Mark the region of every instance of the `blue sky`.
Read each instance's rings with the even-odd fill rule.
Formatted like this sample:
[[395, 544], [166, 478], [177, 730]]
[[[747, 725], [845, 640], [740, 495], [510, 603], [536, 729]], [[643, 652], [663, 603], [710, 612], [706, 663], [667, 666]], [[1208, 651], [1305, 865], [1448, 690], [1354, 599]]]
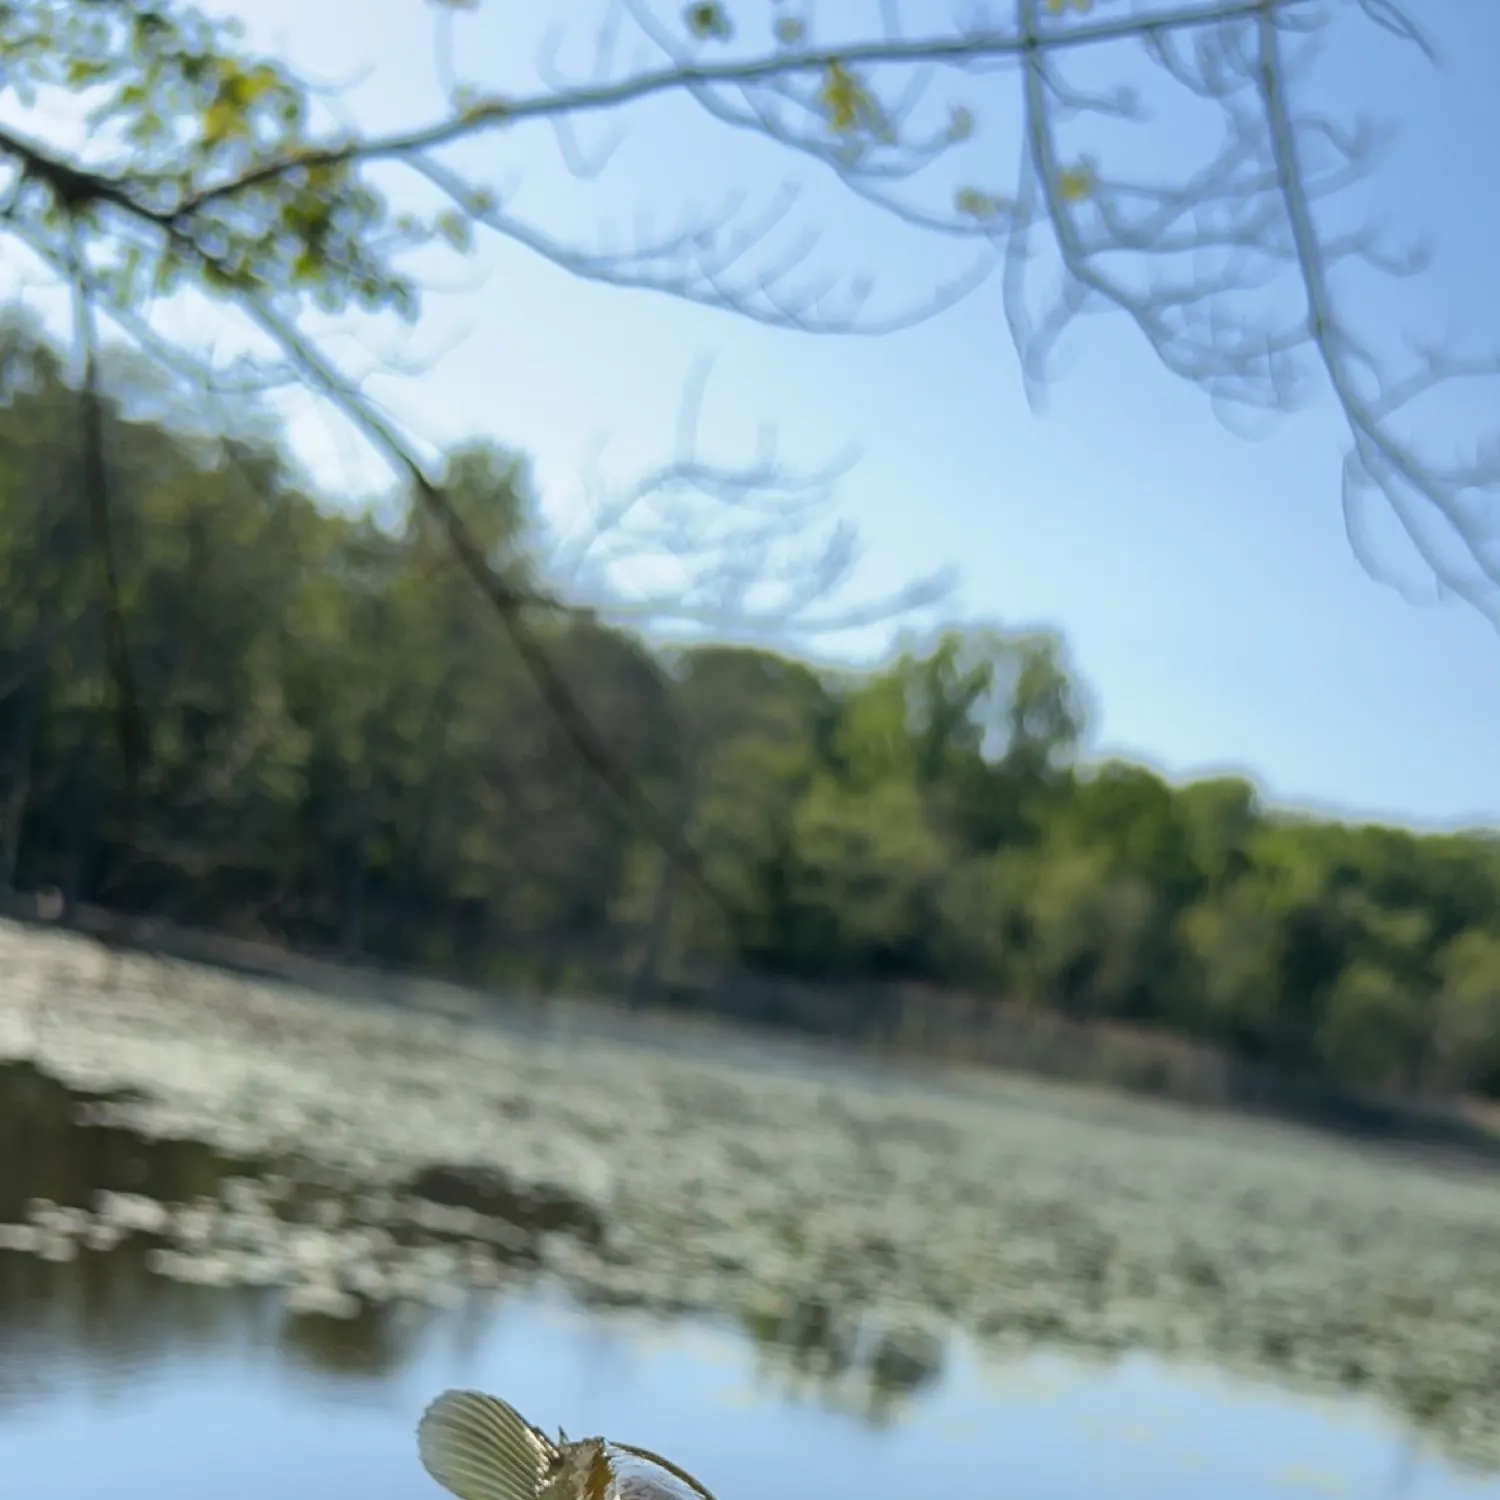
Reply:
[[[1012, 625], [1051, 624], [1064, 632], [1097, 706], [1093, 752], [1139, 757], [1177, 777], [1234, 767], [1255, 777], [1272, 800], [1431, 825], [1500, 823], [1500, 634], [1463, 605], [1417, 606], [1365, 575], [1346, 541], [1338, 498], [1344, 431], [1324, 394], [1250, 442], [1223, 427], [1200, 392], [1170, 376], [1123, 318], [1093, 317], [1070, 336], [1066, 366], [1039, 416], [1027, 406], [995, 283], [922, 327], [874, 340], [779, 332], [652, 294], [587, 285], [515, 246], [487, 240], [469, 268], [446, 264], [406, 354], [425, 360], [418, 376], [375, 375], [371, 387], [426, 441], [487, 435], [533, 454], [543, 502], [558, 516], [579, 504], [581, 457], [607, 436], [607, 469], [618, 478], [667, 454], [687, 374], [705, 353], [714, 356], [702, 437], [715, 458], [748, 454], [763, 422], [776, 426], [787, 454], [814, 465], [854, 445], [861, 456], [839, 495], [866, 542], [857, 593], [894, 589], [917, 573], [955, 564], [962, 577], [953, 607]], [[1378, 289], [1355, 279], [1353, 309], [1381, 337], [1411, 328], [1500, 343], [1492, 266], [1500, 235], [1500, 186], [1490, 156], [1500, 123], [1492, 60], [1500, 55], [1500, 5], [1487, 0], [1422, 0], [1416, 6], [1444, 52], [1440, 71], [1364, 24], [1335, 27], [1315, 82], [1331, 113], [1371, 110], [1402, 127], [1387, 157], [1342, 213], [1431, 232], [1436, 261], [1422, 281]], [[651, 104], [625, 117], [625, 139], [599, 182], [579, 184], [560, 168], [545, 129], [492, 138], [465, 160], [520, 211], [589, 241], [601, 225], [625, 240], [641, 205], [663, 221], [736, 185], [764, 202], [792, 172], [783, 159], [680, 102]], [[208, 7], [242, 15], [254, 40], [344, 90], [345, 106], [367, 127], [420, 123], [441, 109], [432, 6], [409, 0], [237, 0]], [[866, 212], [832, 181], [803, 170], [797, 224], [824, 233], [816, 264], [868, 273], [891, 303], [913, 300], [966, 263], [968, 251]], [[463, 71], [493, 90], [529, 86], [546, 20], [570, 16], [562, 57], [585, 69], [592, 8], [484, 0], [455, 33]], [[324, 486], [345, 491], [370, 483], [371, 467], [335, 421], [301, 408], [292, 423], [297, 447]], [[1497, 387], [1424, 413], [1441, 457], [1482, 437]], [[994, 151], [999, 182], [1012, 174], [1014, 95], [1002, 78], [975, 95], [982, 148]], [[1187, 147], [1169, 111], [1143, 147], [1172, 164]], [[853, 30], [879, 6], [824, 0], [819, 24]], [[827, 647], [854, 655], [876, 644], [868, 634]], [[771, 8], [746, 0], [739, 10], [747, 26]]]

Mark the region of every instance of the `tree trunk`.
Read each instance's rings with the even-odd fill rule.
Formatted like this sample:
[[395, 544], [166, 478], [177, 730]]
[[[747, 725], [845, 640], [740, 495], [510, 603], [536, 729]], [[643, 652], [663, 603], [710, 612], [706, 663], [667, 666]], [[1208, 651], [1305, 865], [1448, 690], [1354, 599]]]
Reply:
[[18, 872], [24, 825], [29, 809], [35, 740], [40, 719], [41, 690], [34, 670], [25, 684], [14, 774], [6, 801], [2, 835], [0, 835], [0, 890], [14, 890]]
[[359, 833], [352, 846], [346, 866], [345, 895], [341, 937], [341, 951], [346, 961], [363, 957], [366, 937], [368, 874], [368, 850], [373, 821], [372, 797], [367, 797], [361, 811]]
[[[663, 849], [652, 909], [639, 959], [628, 983], [625, 996], [628, 1008], [639, 1009], [645, 1006], [658, 985], [662, 960], [670, 943], [673, 916], [681, 882], [680, 862], [669, 852]], [[689, 748], [677, 814], [675, 833], [679, 845], [684, 844], [695, 813], [698, 773], [696, 749]]]

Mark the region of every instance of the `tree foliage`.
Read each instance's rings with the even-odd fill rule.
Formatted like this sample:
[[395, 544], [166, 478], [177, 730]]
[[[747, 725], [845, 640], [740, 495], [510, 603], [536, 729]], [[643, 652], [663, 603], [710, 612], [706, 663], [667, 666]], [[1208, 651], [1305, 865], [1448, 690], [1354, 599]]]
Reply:
[[[1464, 462], [1441, 461], [1415, 437], [1410, 419], [1436, 389], [1496, 375], [1495, 360], [1419, 341], [1409, 367], [1391, 365], [1377, 330], [1360, 331], [1339, 277], [1346, 262], [1400, 274], [1422, 258], [1331, 222], [1323, 205], [1370, 169], [1380, 133], [1324, 111], [1302, 63], [1307, 38], [1342, 24], [1366, 23], [1431, 52], [1423, 34], [1393, 0], [1204, 0], [1197, 4], [1017, 0], [939, 21], [883, 0], [847, 18], [813, 4], [623, 3], [622, 15], [649, 59], [622, 69], [618, 17], [605, 23], [592, 76], [565, 78], [544, 58], [532, 92], [455, 82], [440, 117], [390, 135], [371, 135], [317, 107], [317, 93], [276, 59], [254, 54], [234, 27], [175, 0], [16, 0], [0, 9], [0, 91], [24, 124], [0, 128], [1, 232], [73, 291], [84, 391], [94, 390], [98, 343], [111, 328], [179, 372], [193, 363], [154, 318], [159, 303], [206, 297], [237, 314], [282, 371], [332, 402], [413, 489], [571, 739], [619, 801], [666, 843], [671, 822], [621, 770], [542, 648], [527, 607], [564, 608], [560, 596], [539, 600], [494, 572], [440, 477], [316, 336], [317, 312], [417, 317], [422, 301], [411, 253], [441, 243], [465, 253], [482, 233], [501, 236], [586, 279], [677, 296], [787, 329], [874, 332], [922, 317], [998, 275], [1011, 334], [1033, 392], [1050, 379], [1060, 338], [1086, 313], [1109, 310], [1129, 318], [1170, 372], [1199, 386], [1221, 410], [1282, 410], [1302, 402], [1320, 378], [1348, 422], [1343, 501], [1357, 547], [1364, 498], [1384, 498], [1442, 587], [1494, 615], [1500, 594], [1488, 520], [1500, 475], [1489, 439]], [[859, 272], [817, 269], [787, 248], [787, 204], [736, 205], [614, 252], [589, 249], [518, 213], [497, 188], [508, 143], [545, 124], [573, 162], [582, 126], [672, 96], [834, 178], [893, 224], [970, 248], [969, 268], [930, 297], [901, 295], [882, 310]], [[82, 406], [79, 443], [119, 741], [129, 764], [142, 753], [136, 686], [123, 639], [109, 496], [103, 491], [95, 400]], [[1133, 167], [1135, 132], [1152, 124], [1146, 89], [1183, 165], [1160, 177]], [[679, 462], [662, 476], [726, 499], [725, 477]], [[485, 7], [437, 0], [438, 23], [458, 29]], [[1014, 173], [1001, 180], [996, 136], [1016, 142]], [[1014, 85], [1010, 114], [987, 81], [999, 73]], [[752, 468], [737, 493], [785, 477]]]
[[[540, 640], [613, 755], [699, 853], [717, 897], [710, 900], [601, 787], [521, 663], [494, 648], [486, 603], [463, 579], [419, 496], [405, 490], [377, 515], [316, 503], [263, 445], [209, 443], [182, 427], [106, 402], [102, 432], [116, 507], [121, 610], [137, 676], [146, 744], [132, 821], [120, 820], [123, 767], [110, 748], [108, 674], [72, 437], [80, 396], [43, 348], [12, 340], [0, 413], [0, 881], [330, 951], [492, 982], [580, 968], [651, 988], [703, 971], [788, 976], [831, 986], [907, 981], [965, 990], [983, 1006], [1176, 1032], [1245, 1057], [1345, 1084], [1399, 1091], [1500, 1090], [1500, 843], [1491, 836], [1428, 836], [1279, 815], [1234, 778], [1173, 786], [1139, 765], [1079, 763], [1086, 696], [1055, 636], [958, 624], [868, 670], [830, 672], [753, 647], [652, 648], [641, 636], [577, 613], [542, 621]], [[550, 587], [522, 461], [478, 447], [452, 457], [448, 485], [496, 574], [518, 589]]]
[[[1383, 136], [1377, 125], [1324, 111], [1311, 80], [1308, 42], [1362, 21], [1436, 56], [1415, 19], [1391, 0], [1207, 0], [1191, 5], [1019, 0], [944, 20], [885, 2], [835, 16], [832, 6], [707, 3], [661, 9], [633, 0], [606, 27], [590, 77], [562, 76], [555, 46], [530, 94], [453, 81], [443, 116], [387, 136], [371, 136], [317, 108], [317, 94], [278, 61], [249, 51], [236, 28], [176, 0], [19, 0], [0, 13], [3, 86], [38, 128], [0, 131], [11, 186], [4, 226], [134, 337], [148, 337], [150, 298], [191, 286], [236, 305], [306, 377], [344, 407], [399, 464], [412, 457], [307, 334], [306, 311], [358, 308], [415, 317], [422, 302], [408, 252], [438, 240], [464, 252], [484, 231], [506, 237], [586, 278], [677, 295], [788, 328], [854, 331], [889, 327], [946, 304], [992, 273], [1002, 274], [1011, 333], [1033, 386], [1046, 382], [1060, 338], [1082, 314], [1108, 309], [1129, 317], [1172, 373], [1200, 385], [1219, 407], [1279, 410], [1300, 403], [1321, 376], [1349, 422], [1345, 502], [1383, 494], [1442, 583], [1482, 607], [1493, 607], [1494, 559], [1486, 544], [1483, 498], [1495, 495], [1493, 456], [1482, 441], [1470, 463], [1442, 463], [1414, 445], [1401, 417], [1440, 385], [1493, 376], [1495, 361], [1419, 342], [1409, 369], [1388, 365], [1376, 330], [1358, 331], [1341, 292], [1340, 267], [1362, 263], [1395, 275], [1418, 268], [1425, 255], [1325, 222], [1324, 205], [1371, 169]], [[872, 311], [873, 288], [856, 272], [815, 273], [774, 238], [783, 214], [740, 205], [612, 253], [588, 251], [514, 212], [497, 187], [508, 143], [535, 124], [551, 124], [569, 161], [581, 127], [668, 95], [688, 98], [717, 124], [750, 131], [837, 179], [895, 223], [972, 246], [971, 269], [930, 299], [903, 296], [904, 310]], [[1141, 173], [1132, 146], [1156, 120], [1183, 164], [1160, 177]], [[46, 112], [66, 92], [87, 107], [87, 141], [70, 150]], [[453, 33], [485, 7], [437, 0], [437, 19]], [[1007, 136], [1018, 144], [1013, 182], [1002, 181], [994, 144]], [[1051, 301], [1037, 302], [1044, 252], [1061, 272]], [[648, 61], [620, 69], [625, 24]], [[1014, 82], [1012, 114], [986, 80], [999, 73]], [[418, 191], [403, 198], [381, 169], [395, 166]]]

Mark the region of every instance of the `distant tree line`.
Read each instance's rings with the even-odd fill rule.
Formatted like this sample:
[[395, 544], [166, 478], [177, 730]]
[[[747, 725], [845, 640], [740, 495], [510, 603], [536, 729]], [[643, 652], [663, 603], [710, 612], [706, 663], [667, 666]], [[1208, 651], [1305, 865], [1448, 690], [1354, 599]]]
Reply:
[[[0, 361], [0, 889], [37, 891], [267, 938], [303, 948], [503, 984], [538, 963], [591, 965], [642, 985], [711, 966], [829, 984], [915, 980], [1070, 1019], [1162, 1028], [1244, 1058], [1349, 1085], [1407, 1093], [1500, 1092], [1500, 838], [1345, 825], [1266, 810], [1248, 782], [1226, 777], [1175, 787], [1135, 764], [1079, 765], [1085, 698], [1054, 636], [963, 625], [870, 671], [829, 672], [758, 649], [713, 645], [666, 649], [581, 612], [538, 607], [536, 628], [611, 751], [699, 854], [701, 882], [630, 821], [579, 758], [419, 507], [353, 513], [320, 502], [294, 479], [269, 440], [208, 438], [141, 402], [112, 404], [106, 433], [119, 588], [147, 752], [139, 784], [125, 784], [78, 453], [76, 396], [45, 345], [9, 336]], [[449, 491], [499, 570], [545, 592], [524, 462], [478, 445], [451, 457]]]

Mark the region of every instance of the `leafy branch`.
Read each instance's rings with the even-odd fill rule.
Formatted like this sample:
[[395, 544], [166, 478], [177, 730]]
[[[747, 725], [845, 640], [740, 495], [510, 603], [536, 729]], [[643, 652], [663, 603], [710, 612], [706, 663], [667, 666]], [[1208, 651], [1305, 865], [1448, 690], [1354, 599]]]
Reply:
[[[1344, 261], [1411, 275], [1425, 258], [1385, 247], [1372, 232], [1334, 234], [1320, 227], [1318, 205], [1362, 180], [1376, 160], [1382, 133], [1297, 102], [1309, 42], [1337, 15], [1362, 17], [1433, 58], [1432, 47], [1395, 0], [1209, 0], [1195, 5], [1140, 3], [1097, 17], [1086, 0], [1011, 0], [1007, 14], [908, 35], [895, 0], [878, 6], [878, 23], [835, 42], [813, 43], [816, 11], [781, 12], [765, 43], [741, 40], [738, 19], [724, 3], [694, 3], [668, 20], [642, 0], [624, 0], [620, 11], [656, 60], [614, 74], [615, 20], [601, 30], [592, 77], [564, 77], [553, 49], [540, 62], [541, 88], [503, 96], [456, 84], [442, 118], [388, 135], [316, 124], [313, 90], [279, 62], [248, 53], [230, 26], [164, 0], [19, 1], [0, 11], [0, 87], [30, 109], [63, 93], [86, 106], [87, 142], [72, 153], [14, 128], [0, 129], [0, 223], [75, 290], [80, 347], [90, 349], [96, 312], [144, 347], [153, 336], [143, 309], [190, 290], [238, 309], [295, 378], [326, 398], [405, 479], [491, 607], [584, 761], [664, 839], [670, 830], [614, 764], [525, 619], [528, 607], [568, 607], [499, 576], [411, 445], [308, 330], [311, 313], [419, 316], [422, 291], [403, 266], [409, 253], [441, 242], [464, 254], [488, 231], [588, 281], [659, 292], [787, 330], [875, 335], [928, 318], [1000, 275], [1006, 319], [1034, 401], [1052, 377], [1059, 341], [1084, 313], [1123, 312], [1173, 374], [1200, 387], [1219, 410], [1285, 411], [1304, 401], [1316, 374], [1329, 381], [1349, 431], [1343, 501], [1352, 544], [1374, 572], [1354, 526], [1361, 499], [1383, 496], [1439, 584], [1500, 623], [1500, 561], [1491, 518], [1500, 483], [1500, 438], [1480, 441], [1470, 462], [1440, 464], [1401, 431], [1401, 421], [1440, 386], [1500, 375], [1500, 361], [1419, 345], [1414, 369], [1394, 369], [1353, 328], [1334, 281]], [[748, 207], [741, 193], [625, 250], [590, 250], [522, 215], [495, 189], [452, 164], [450, 148], [550, 125], [565, 163], [590, 176], [576, 127], [672, 95], [826, 173], [894, 224], [975, 248], [969, 269], [891, 312], [872, 312], [868, 277], [805, 272], [816, 235], [781, 244], [797, 203], [793, 192]], [[681, 454], [604, 508], [620, 520], [691, 490], [742, 516], [746, 557], [766, 558], [771, 538], [826, 490], [766, 458], [734, 473]], [[1113, 147], [1151, 120], [1135, 89], [1084, 87], [1067, 70], [1080, 58], [1120, 69], [1133, 54], [1201, 121], [1208, 153], [1177, 177], [1146, 176], [1113, 164]], [[1015, 184], [1005, 191], [982, 144], [996, 132], [986, 81], [997, 73], [1017, 80]], [[848, 565], [850, 541], [835, 528], [809, 589], [771, 613], [785, 624]], [[430, 214], [394, 209], [374, 176], [393, 165], [440, 205]], [[725, 624], [702, 604], [652, 596], [635, 608]], [[1056, 290], [1037, 306], [1038, 265], [1049, 249], [1062, 274]], [[1105, 127], [1103, 157], [1074, 143], [1078, 126]], [[128, 704], [128, 651], [112, 643], [121, 705]], [[734, 613], [749, 585], [729, 571], [720, 593]], [[108, 518], [103, 479], [90, 465], [94, 511]], [[598, 557], [596, 536], [573, 554], [579, 567]], [[445, 25], [460, 23], [451, 0], [439, 7]]]

